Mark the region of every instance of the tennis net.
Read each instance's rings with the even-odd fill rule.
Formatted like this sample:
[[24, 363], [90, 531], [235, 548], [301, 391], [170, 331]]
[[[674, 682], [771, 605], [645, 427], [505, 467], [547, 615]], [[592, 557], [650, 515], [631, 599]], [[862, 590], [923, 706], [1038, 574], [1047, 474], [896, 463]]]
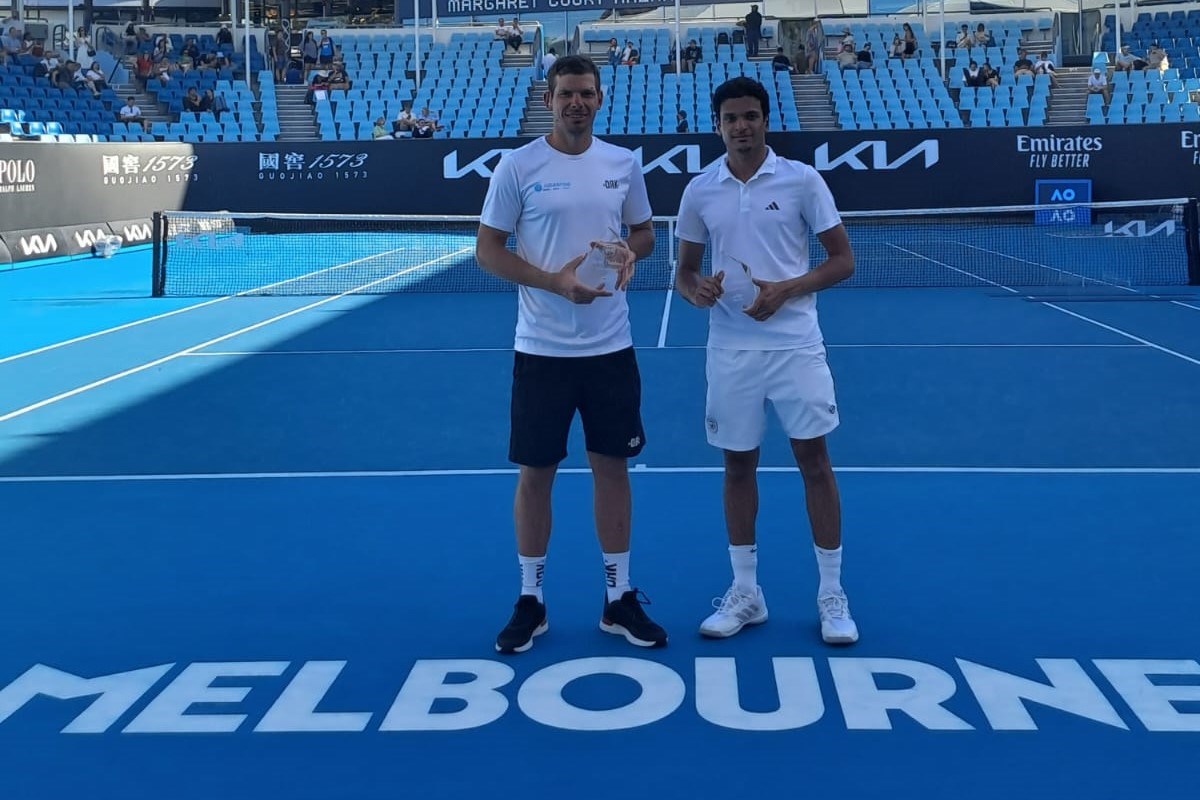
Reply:
[[[1012, 287], [1115, 286], [1166, 286], [1200, 282], [1196, 200], [1170, 199], [1145, 202], [845, 213], [843, 217], [855, 255], [856, 273], [845, 285], [879, 287], [998, 286]], [[386, 294], [400, 292], [512, 291], [513, 286], [483, 271], [473, 258], [478, 217], [306, 215], [171, 211], [155, 215], [153, 293], [158, 296]], [[671, 287], [677, 250], [673, 218], [656, 218], [656, 252], [639, 263], [631, 290], [662, 290]], [[815, 235], [809, 245], [813, 265], [824, 259]]]

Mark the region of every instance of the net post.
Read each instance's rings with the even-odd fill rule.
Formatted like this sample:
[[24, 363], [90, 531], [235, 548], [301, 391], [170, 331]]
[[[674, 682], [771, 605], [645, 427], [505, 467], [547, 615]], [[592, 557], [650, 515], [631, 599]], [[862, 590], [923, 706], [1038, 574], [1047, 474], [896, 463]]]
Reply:
[[166, 223], [163, 212], [154, 212], [152, 216], [152, 296], [161, 298], [164, 294], [165, 284], [165, 254], [163, 228]]
[[1188, 285], [1200, 286], [1200, 199], [1191, 197], [1184, 207], [1184, 216], [1185, 242], [1187, 255]]

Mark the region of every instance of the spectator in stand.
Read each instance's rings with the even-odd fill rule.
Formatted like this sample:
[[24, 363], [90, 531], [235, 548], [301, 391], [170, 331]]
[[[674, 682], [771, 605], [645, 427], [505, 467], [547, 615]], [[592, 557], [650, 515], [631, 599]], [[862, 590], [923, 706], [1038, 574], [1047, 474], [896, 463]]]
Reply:
[[291, 49], [288, 34], [281, 29], [276, 32], [273, 42], [272, 49], [275, 81], [282, 83], [286, 78], [286, 72], [289, 62]]
[[1034, 64], [1033, 70], [1035, 75], [1046, 74], [1049, 79], [1052, 88], [1057, 87], [1058, 83], [1053, 62], [1050, 59], [1050, 54], [1047, 52], [1042, 54]]
[[312, 31], [306, 31], [301, 46], [301, 53], [303, 69], [303, 77], [306, 81], [310, 70], [315, 69], [318, 61], [319, 47]]
[[986, 85], [984, 74], [975, 60], [971, 59], [967, 67], [963, 68], [963, 81], [965, 86], [970, 87], [979, 88]]
[[24, 52], [24, 46], [23, 37], [15, 26], [10, 26], [4, 36], [0, 38], [0, 49], [3, 49], [7, 59], [11, 59]]
[[55, 85], [61, 89], [74, 89], [78, 72], [78, 63], [68, 60], [55, 72]]
[[381, 116], [375, 120], [373, 129], [372, 130], [372, 140], [378, 140], [392, 137], [391, 133], [385, 128], [385, 118]]
[[352, 87], [341, 61], [335, 61], [333, 64], [328, 76], [328, 86], [330, 90], [348, 90]]
[[903, 57], [906, 59], [911, 58], [915, 55], [917, 42], [915, 34], [910, 24], [906, 22], [902, 26], [904, 46], [904, 52]]
[[506, 39], [507, 46], [512, 48], [515, 52], [519, 52], [524, 42], [524, 35], [523, 31], [520, 27], [518, 19], [514, 17], [510, 25], [508, 35]]
[[611, 38], [609, 44], [608, 50], [606, 52], [606, 56], [608, 64], [613, 67], [618, 66], [621, 60], [621, 52], [616, 38]]
[[97, 95], [104, 90], [108, 88], [103, 70], [97, 61], [93, 60], [92, 64], [85, 70], [85, 78], [89, 86]]
[[139, 123], [143, 122], [143, 116], [142, 111], [136, 104], [134, 96], [129, 96], [125, 105], [120, 108], [117, 113], [119, 120], [128, 123]]
[[784, 54], [784, 48], [781, 46], [777, 48], [776, 53], [772, 60], [772, 67], [774, 72], [795, 72], [795, 69], [787, 55]]
[[319, 68], [313, 71], [309, 83], [309, 88], [306, 94], [305, 102], [314, 105], [318, 102], [328, 99], [329, 85], [329, 76], [332, 71], [332, 64], [329, 69]]
[[1018, 58], [1014, 63], [1013, 67], [1014, 73], [1014, 78], [1018, 78], [1024, 75], [1034, 77], [1033, 63], [1028, 57], [1027, 51], [1024, 48], [1018, 49]]
[[677, 118], [676, 133], [687, 133], [689, 128], [687, 116], [686, 112], [681, 109], [677, 111]]
[[96, 52], [92, 43], [84, 27], [79, 27], [76, 32], [74, 40], [75, 61], [79, 63], [82, 70], [86, 70], [90, 67]]
[[543, 77], [547, 75], [557, 58], [557, 54], [555, 48], [551, 47], [543, 57], [541, 63], [541, 73]]
[[857, 62], [856, 66], [858, 70], [869, 70], [873, 69], [873, 54], [871, 48], [871, 42], [864, 42], [863, 48], [856, 54]]
[[634, 54], [637, 52], [635, 49], [631, 40], [627, 40], [625, 45], [620, 54], [620, 58], [619, 60], [622, 65], [629, 65], [633, 63]]
[[428, 107], [423, 107], [420, 115], [418, 118], [417, 123], [418, 127], [423, 121], [432, 127], [435, 132], [442, 130], [439, 119]]
[[130, 55], [137, 52], [138, 44], [137, 28], [135, 22], [131, 20], [127, 25], [123, 35], [124, 46], [126, 55]]
[[904, 59], [905, 44], [899, 34], [894, 36], [889, 52], [889, 57]]
[[980, 68], [980, 73], [982, 77], [983, 85], [994, 89], [998, 87], [1000, 82], [1000, 77], [987, 60]]
[[963, 24], [955, 40], [954, 45], [956, 49], [969, 49], [972, 45], [974, 40], [970, 32], [967, 24]]
[[691, 39], [681, 53], [681, 68], [682, 72], [694, 73], [696, 64], [700, 62], [702, 57], [702, 52], [695, 39]]
[[433, 138], [434, 133], [436, 130], [436, 122], [427, 117], [424, 111], [417, 119], [414, 125], [412, 133], [412, 138], [417, 139]]
[[303, 65], [295, 59], [291, 59], [287, 70], [285, 74], [285, 85], [301, 85], [305, 83], [307, 79], [307, 71], [308, 65]]
[[194, 64], [200, 61], [201, 54], [198, 42], [194, 37], [189, 36], [185, 41], [181, 50], [181, 58], [190, 59]]
[[837, 57], [837, 64], [842, 71], [857, 69], [857, 57], [852, 45], [848, 44], [844, 44]]
[[978, 23], [975, 33], [973, 45], [976, 47], [985, 47], [992, 46], [993, 39], [986, 29], [984, 23]]
[[232, 33], [228, 24], [222, 23], [216, 37], [216, 43], [219, 49], [232, 51], [234, 49], [234, 42]]
[[497, 26], [494, 30], [494, 35], [496, 39], [502, 42], [507, 46], [507, 42], [509, 34], [509, 28], [506, 22], [505, 18], [499, 18]]
[[55, 51], [44, 51], [42, 60], [34, 66], [33, 75], [34, 78], [45, 77], [53, 84], [57, 83], [55, 72], [60, 68], [60, 62]]
[[320, 33], [320, 37], [318, 41], [318, 63], [323, 67], [328, 67], [333, 63], [336, 52], [336, 46], [334, 41], [328, 34], [327, 30], [322, 29]]
[[220, 121], [221, 114], [229, 111], [229, 108], [223, 96], [215, 93], [212, 89], [207, 89], [203, 97], [202, 101], [206, 109], [211, 111], [217, 121]]
[[17, 6], [15, 2], [11, 5], [14, 10], [11, 16], [0, 23], [0, 30], [7, 34], [10, 29], [15, 29], [17, 37], [23, 39], [26, 32], [25, 24], [19, 13], [15, 11]]
[[202, 111], [202, 101], [195, 87], [192, 87], [187, 90], [187, 93], [183, 100], [183, 111], [191, 113], [198, 113]]
[[412, 113], [410, 105], [405, 104], [393, 122], [393, 132], [397, 134], [411, 134], [416, 124], [416, 116]]
[[1168, 55], [1158, 42], [1153, 42], [1148, 50], [1146, 61], [1147, 61], [1146, 72], [1157, 72], [1161, 75], [1165, 71], [1170, 68]]
[[826, 37], [821, 20], [816, 16], [806, 31], [805, 42], [806, 57], [809, 74], [820, 74], [823, 60]]
[[167, 62], [169, 57], [169, 40], [165, 37], [158, 37], [151, 55], [151, 61], [157, 69]]
[[1143, 70], [1147, 67], [1147, 62], [1142, 58], [1131, 53], [1130, 45], [1122, 45], [1120, 51], [1115, 60], [1115, 70], [1120, 71], [1131, 72], [1136, 69]]
[[165, 87], [171, 83], [179, 74], [179, 67], [174, 63], [166, 62], [158, 66], [157, 80], [158, 80], [160, 87]]
[[757, 57], [759, 53], [759, 46], [762, 36], [762, 28], [763, 18], [756, 5], [751, 5], [750, 10], [742, 23], [744, 30], [747, 57]]
[[1107, 77], [1099, 67], [1095, 67], [1088, 79], [1087, 88], [1089, 95], [1094, 94], [1100, 94], [1103, 98], [1104, 105], [1109, 105], [1111, 102], [1111, 88], [1108, 82]]
[[143, 91], [145, 90], [146, 82], [153, 74], [153, 63], [151, 60], [150, 54], [142, 52], [137, 56], [135, 69], [137, 80]]
[[856, 46], [856, 41], [850, 27], [847, 26], [843, 28], [843, 35], [840, 41], [841, 48], [845, 48], [848, 44], [853, 50]]

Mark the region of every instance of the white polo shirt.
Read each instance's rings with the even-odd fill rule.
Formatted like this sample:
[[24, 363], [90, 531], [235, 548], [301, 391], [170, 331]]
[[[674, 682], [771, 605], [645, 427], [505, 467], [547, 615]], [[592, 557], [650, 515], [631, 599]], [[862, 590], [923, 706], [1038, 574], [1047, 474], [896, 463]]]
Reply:
[[809, 230], [820, 234], [842, 223], [831, 193], [820, 174], [809, 165], [777, 156], [769, 147], [766, 160], [752, 178], [744, 184], [730, 173], [726, 161], [690, 181], [682, 196], [676, 233], [681, 240], [710, 246], [714, 274], [723, 270], [725, 293], [710, 312], [708, 343], [710, 347], [753, 350], [791, 349], [823, 341], [816, 314], [815, 293], [791, 298], [769, 319], [759, 323], [741, 311], [752, 301], [756, 288], [737, 262], [746, 263], [753, 278], [769, 281], [784, 281], [809, 272]]
[[[558, 272], [569, 260], [587, 252], [591, 241], [610, 241], [622, 226], [647, 222], [652, 215], [641, 167], [632, 151], [595, 139], [585, 153], [571, 156], [556, 150], [542, 137], [503, 156], [493, 173], [481, 214], [482, 225], [516, 234], [516, 253], [523, 259], [546, 272]], [[515, 350], [534, 355], [581, 357], [606, 354], [630, 347], [632, 343], [625, 292], [606, 286], [614, 294], [582, 306], [545, 290], [520, 285]]]

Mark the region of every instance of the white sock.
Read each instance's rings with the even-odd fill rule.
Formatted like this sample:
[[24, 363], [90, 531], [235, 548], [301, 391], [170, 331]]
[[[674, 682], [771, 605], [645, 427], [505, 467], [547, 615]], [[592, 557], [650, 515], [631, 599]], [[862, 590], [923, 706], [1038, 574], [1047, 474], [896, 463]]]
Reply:
[[546, 560], [546, 556], [534, 557], [523, 556], [519, 555], [522, 583], [521, 595], [534, 595], [539, 602], [544, 602], [542, 586]]
[[757, 582], [756, 574], [757, 564], [757, 545], [729, 545], [729, 552], [734, 578], [734, 586], [741, 592], [752, 595], [756, 592]]
[[818, 595], [840, 592], [842, 591], [840, 580], [842, 556], [842, 547], [832, 550], [823, 549], [814, 545], [816, 554], [819, 573], [819, 582]]
[[605, 571], [607, 600], [611, 602], [617, 600], [626, 592], [631, 590], [629, 574], [629, 561], [630, 555], [628, 551], [620, 553], [603, 553]]

